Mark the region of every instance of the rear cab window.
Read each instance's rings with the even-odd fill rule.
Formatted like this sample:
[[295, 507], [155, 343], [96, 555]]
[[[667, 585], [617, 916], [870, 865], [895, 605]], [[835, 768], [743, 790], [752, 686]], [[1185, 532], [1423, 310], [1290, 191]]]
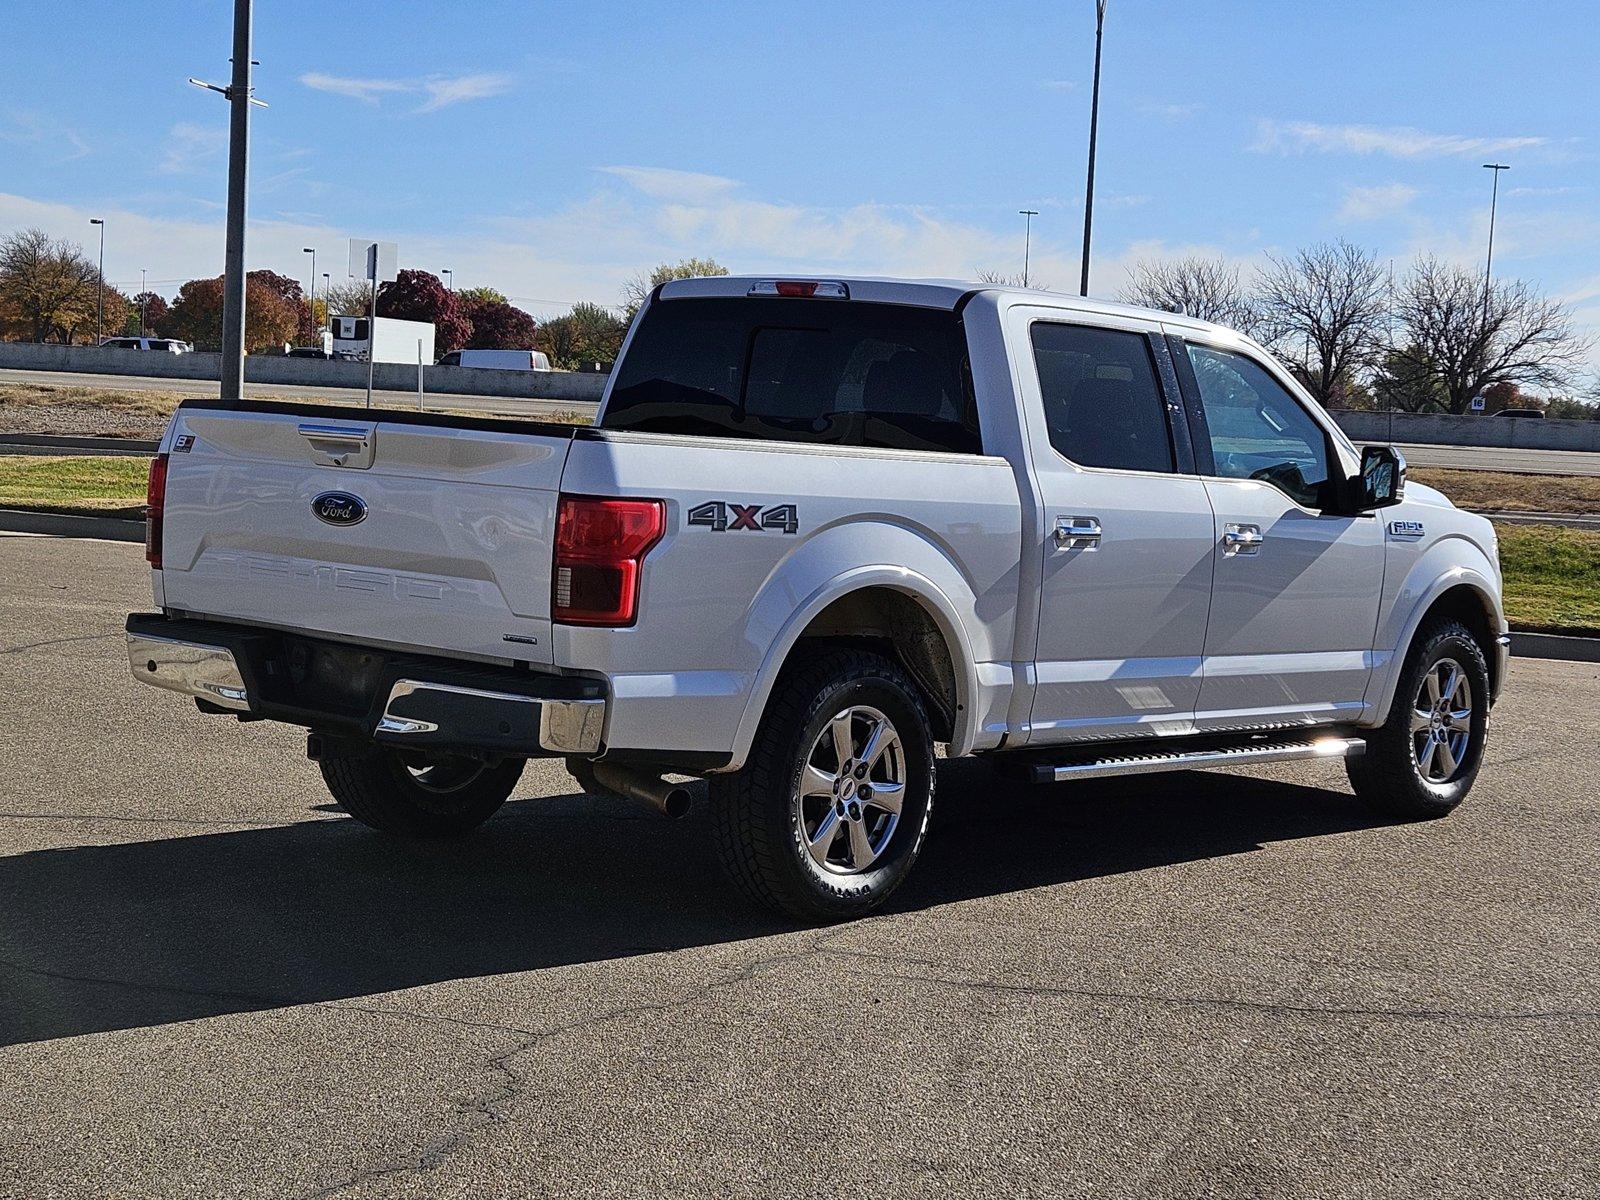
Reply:
[[945, 452], [983, 452], [961, 318], [953, 311], [887, 303], [791, 297], [711, 298], [687, 297], [655, 301], [646, 310], [623, 358], [601, 425], [612, 429]]

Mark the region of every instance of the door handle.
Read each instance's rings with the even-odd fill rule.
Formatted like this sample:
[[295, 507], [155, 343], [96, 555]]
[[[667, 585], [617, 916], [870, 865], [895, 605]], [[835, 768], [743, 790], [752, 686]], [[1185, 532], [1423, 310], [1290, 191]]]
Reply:
[[1067, 548], [1078, 546], [1093, 548], [1098, 545], [1102, 535], [1100, 523], [1096, 518], [1084, 516], [1058, 517], [1054, 530], [1054, 538], [1058, 547]]
[[1253, 555], [1258, 553], [1265, 539], [1258, 525], [1248, 524], [1226, 524], [1223, 539], [1224, 553], [1231, 555]]

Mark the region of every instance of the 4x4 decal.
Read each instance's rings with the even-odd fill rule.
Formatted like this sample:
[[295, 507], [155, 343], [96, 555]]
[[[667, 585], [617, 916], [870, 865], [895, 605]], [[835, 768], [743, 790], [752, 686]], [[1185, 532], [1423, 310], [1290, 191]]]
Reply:
[[758, 531], [775, 530], [791, 535], [798, 533], [798, 517], [796, 505], [790, 504], [773, 505], [764, 508], [760, 503], [743, 504], [714, 499], [695, 506], [689, 510], [687, 521], [688, 525], [705, 526], [717, 532], [742, 530]]

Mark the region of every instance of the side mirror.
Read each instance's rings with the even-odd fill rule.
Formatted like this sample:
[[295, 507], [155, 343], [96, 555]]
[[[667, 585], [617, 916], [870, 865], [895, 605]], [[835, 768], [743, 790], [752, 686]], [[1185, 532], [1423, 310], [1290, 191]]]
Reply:
[[1406, 461], [1402, 454], [1391, 446], [1367, 446], [1362, 451], [1360, 476], [1356, 482], [1355, 497], [1357, 511], [1364, 512], [1399, 504], [1403, 500], [1407, 469]]

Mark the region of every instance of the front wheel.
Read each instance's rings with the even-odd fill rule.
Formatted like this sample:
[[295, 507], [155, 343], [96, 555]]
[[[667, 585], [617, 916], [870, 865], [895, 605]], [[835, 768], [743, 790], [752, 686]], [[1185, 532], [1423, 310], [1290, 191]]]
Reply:
[[896, 663], [876, 653], [832, 649], [785, 673], [774, 689], [743, 771], [712, 778], [710, 789], [718, 851], [731, 878], [751, 899], [802, 920], [839, 920], [861, 915], [880, 905], [909, 873], [925, 837], [934, 792], [934, 760], [929, 718], [917, 688]]
[[331, 795], [352, 817], [379, 831], [409, 837], [434, 838], [458, 835], [474, 829], [494, 814], [511, 794], [523, 770], [524, 760], [510, 758], [492, 766], [468, 757], [400, 750], [373, 744], [362, 753], [324, 759], [319, 764]]
[[1367, 753], [1347, 760], [1347, 772], [1357, 795], [1385, 813], [1410, 819], [1446, 816], [1466, 797], [1480, 768], [1487, 737], [1490, 693], [1487, 663], [1471, 632], [1457, 622], [1446, 620], [1423, 629], [1406, 657], [1387, 721], [1367, 738]]

